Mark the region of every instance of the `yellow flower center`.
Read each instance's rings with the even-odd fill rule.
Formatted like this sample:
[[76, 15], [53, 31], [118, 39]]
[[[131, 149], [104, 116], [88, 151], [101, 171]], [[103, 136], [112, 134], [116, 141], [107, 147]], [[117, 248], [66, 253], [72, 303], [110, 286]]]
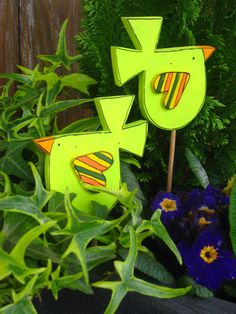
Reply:
[[205, 206], [201, 206], [199, 209], [199, 211], [203, 211], [207, 213], [207, 214], [211, 214], [210, 215], [215, 213], [215, 210], [211, 209], [209, 209], [209, 208]]
[[160, 204], [163, 210], [167, 212], [172, 211], [173, 211], [177, 210], [176, 201], [171, 199], [165, 198]]
[[208, 221], [204, 218], [206, 217], [201, 217], [198, 222], [200, 223], [198, 224], [202, 227], [206, 225], [212, 224], [211, 223], [211, 221]]
[[201, 250], [200, 255], [200, 257], [207, 263], [209, 264], [213, 262], [217, 259], [218, 255], [218, 253], [216, 249], [215, 250], [214, 246], [203, 246], [205, 247]]

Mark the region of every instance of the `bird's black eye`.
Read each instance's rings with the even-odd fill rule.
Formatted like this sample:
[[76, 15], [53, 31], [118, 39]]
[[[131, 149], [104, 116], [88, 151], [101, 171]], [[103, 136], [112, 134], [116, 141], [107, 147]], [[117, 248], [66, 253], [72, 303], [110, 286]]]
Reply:
[[58, 147], [59, 146], [62, 144], [58, 143]]
[[195, 60], [195, 57], [192, 57], [193, 60]]
[[172, 65], [172, 62], [170, 62], [170, 65]]

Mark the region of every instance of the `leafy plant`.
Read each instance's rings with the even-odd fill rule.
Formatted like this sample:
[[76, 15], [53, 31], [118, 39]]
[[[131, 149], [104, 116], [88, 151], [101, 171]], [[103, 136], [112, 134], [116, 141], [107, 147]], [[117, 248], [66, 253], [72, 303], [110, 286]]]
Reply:
[[208, 176], [205, 170], [198, 159], [195, 157], [189, 148], [186, 148], [185, 153], [186, 158], [192, 171], [196, 177], [203, 188], [205, 188], [210, 184]]
[[230, 196], [229, 213], [230, 234], [230, 236], [232, 244], [232, 248], [235, 255], [236, 253], [236, 218], [235, 220], [236, 212], [236, 184], [235, 179], [232, 188], [232, 190]]
[[[57, 117], [60, 112], [69, 108], [92, 102], [90, 98], [80, 98], [80, 93], [76, 99], [61, 99], [62, 96], [67, 98], [67, 88], [73, 89], [86, 95], [90, 86], [97, 82], [85, 74], [68, 72], [72, 64], [80, 60], [81, 56], [69, 57], [66, 48], [66, 20], [61, 29], [57, 51], [54, 55], [39, 55], [41, 62], [33, 70], [20, 66], [21, 73], [0, 74], [0, 78], [9, 79], [3, 88], [0, 100], [0, 242], [0, 312], [4, 314], [13, 313], [36, 313], [32, 299], [39, 295], [43, 289], [49, 289], [57, 300], [60, 289], [67, 288], [80, 291], [92, 295], [94, 286], [104, 288], [111, 286], [113, 295], [105, 313], [113, 313], [128, 291], [135, 291], [149, 295], [163, 298], [174, 297], [188, 293], [191, 287], [178, 288], [174, 278], [156, 259], [144, 242], [152, 237], [158, 237], [169, 247], [180, 263], [182, 261], [177, 249], [160, 220], [160, 212], [154, 213], [150, 220], [142, 218], [144, 198], [135, 179], [129, 171], [123, 176], [133, 191], [129, 191], [125, 182], [118, 191], [102, 190], [116, 196], [118, 203], [108, 215], [100, 204], [94, 204], [94, 215], [84, 214], [72, 206], [73, 195], [65, 195], [45, 189], [43, 181], [44, 173], [44, 157], [35, 147], [32, 140], [39, 137], [74, 132], [84, 132], [98, 129], [99, 121], [97, 117], [79, 120], [61, 129], [57, 126]], [[101, 264], [105, 273], [109, 262], [109, 270], [111, 261], [114, 261], [113, 272], [119, 275], [120, 280], [114, 282], [104, 278], [104, 273], [98, 275], [100, 279], [94, 282], [93, 275]], [[157, 286], [135, 276], [135, 264], [139, 270], [159, 280]], [[137, 163], [128, 157], [123, 155], [123, 160]], [[151, 260], [153, 267], [147, 271], [147, 264]], [[171, 284], [171, 288], [162, 285]]]

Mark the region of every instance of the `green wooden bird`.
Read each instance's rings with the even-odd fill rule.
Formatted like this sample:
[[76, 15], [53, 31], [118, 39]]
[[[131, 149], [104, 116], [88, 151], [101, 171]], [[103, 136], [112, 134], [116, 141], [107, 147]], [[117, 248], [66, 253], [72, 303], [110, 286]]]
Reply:
[[162, 17], [131, 17], [122, 19], [125, 27], [131, 38], [136, 49], [131, 49], [119, 47], [112, 47], [111, 50], [114, 78], [116, 83], [119, 87], [139, 73], [139, 103], [141, 111], [145, 118], [158, 127], [169, 130], [181, 128], [187, 124], [197, 115], [205, 100], [206, 86], [205, 62], [213, 52], [214, 48], [210, 46], [196, 46], [156, 49], [157, 44], [160, 34], [162, 22]]
[[112, 195], [102, 192], [93, 192], [89, 188], [98, 187], [105, 187], [112, 190], [118, 190], [120, 186], [120, 162], [119, 151], [120, 149], [131, 152], [142, 157], [147, 133], [147, 122], [143, 120], [132, 122], [134, 123], [125, 124], [134, 99], [134, 96], [119, 96], [115, 97], [99, 98], [95, 99], [95, 103], [103, 130], [94, 132], [78, 133], [68, 134], [37, 139], [35, 142], [47, 155], [45, 165], [45, 170], [47, 187], [51, 190], [55, 190], [62, 193], [68, 192], [77, 194], [73, 201], [73, 205], [82, 211], [90, 213], [92, 209], [91, 201], [95, 201], [106, 206], [109, 210], [115, 203], [117, 198]]

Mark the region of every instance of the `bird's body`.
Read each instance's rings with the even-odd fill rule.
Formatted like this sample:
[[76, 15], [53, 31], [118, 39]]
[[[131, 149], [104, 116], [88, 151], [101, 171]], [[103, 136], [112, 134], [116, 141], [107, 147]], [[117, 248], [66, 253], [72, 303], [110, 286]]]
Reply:
[[68, 134], [42, 138], [34, 141], [47, 154], [45, 167], [46, 181], [49, 189], [64, 193], [68, 192], [77, 194], [72, 204], [81, 211], [88, 212], [92, 212], [92, 200], [100, 204], [105, 206], [109, 209], [114, 205], [117, 199], [113, 195], [102, 192], [95, 192], [91, 191], [93, 187], [105, 187], [111, 190], [117, 191], [120, 186], [120, 161], [119, 152], [121, 148], [141, 156], [143, 152], [147, 131], [147, 123], [144, 121], [138, 121], [125, 125], [126, 120], [133, 100], [133, 96], [122, 96], [124, 97], [102, 98], [96, 100], [96, 105], [101, 121], [103, 127], [102, 131]]
[[[156, 49], [157, 42], [159, 38], [162, 22], [162, 17], [143, 17], [137, 18], [123, 18], [124, 24], [137, 50], [119, 47], [112, 47], [111, 50], [114, 76], [116, 84], [120, 86], [139, 73], [139, 105], [144, 117], [158, 127], [169, 130], [183, 127], [187, 124], [197, 115], [205, 100], [206, 86], [205, 61], [213, 52], [215, 48], [208, 46], [196, 46], [169, 48]], [[168, 84], [158, 86], [157, 82], [160, 78]]]
[[[84, 180], [75, 168], [74, 160], [75, 160], [81, 156], [87, 156], [92, 153], [103, 152], [110, 152], [113, 159], [112, 167], [111, 168], [101, 172], [106, 178], [104, 186], [109, 189], [118, 190], [120, 183], [119, 147], [114, 144], [112, 133], [100, 132], [101, 133], [71, 134], [55, 137], [51, 150], [50, 155], [47, 155], [46, 165], [46, 175], [48, 184], [48, 188], [64, 193], [67, 191], [71, 193], [75, 193], [76, 197], [73, 202], [73, 205], [82, 211], [88, 211], [88, 205], [92, 200], [107, 206], [109, 209], [114, 204], [115, 200], [114, 196], [107, 194], [106, 199], [104, 203], [104, 194], [92, 192], [84, 188], [84, 184], [89, 183]], [[96, 184], [89, 184], [92, 186], [98, 186]]]
[[[141, 93], [139, 96], [139, 100], [142, 105], [141, 108], [142, 113], [148, 120], [162, 128], [167, 129], [178, 129], [179, 127], [183, 127], [193, 119], [197, 115], [205, 101], [206, 86], [205, 63], [204, 54], [201, 48], [197, 47], [187, 47], [181, 48], [158, 49], [156, 53], [150, 59], [150, 64], [153, 64], [145, 71], [145, 80], [141, 80], [143, 81], [145, 93]], [[173, 92], [174, 78], [173, 78], [167, 91], [160, 91], [158, 94], [154, 89], [152, 83], [155, 78], [162, 75], [164, 73], [171, 73], [176, 79], [176, 74], [182, 74], [186, 73], [188, 77], [186, 85], [176, 106], [171, 110], [165, 106], [164, 100], [169, 91], [169, 95]]]

